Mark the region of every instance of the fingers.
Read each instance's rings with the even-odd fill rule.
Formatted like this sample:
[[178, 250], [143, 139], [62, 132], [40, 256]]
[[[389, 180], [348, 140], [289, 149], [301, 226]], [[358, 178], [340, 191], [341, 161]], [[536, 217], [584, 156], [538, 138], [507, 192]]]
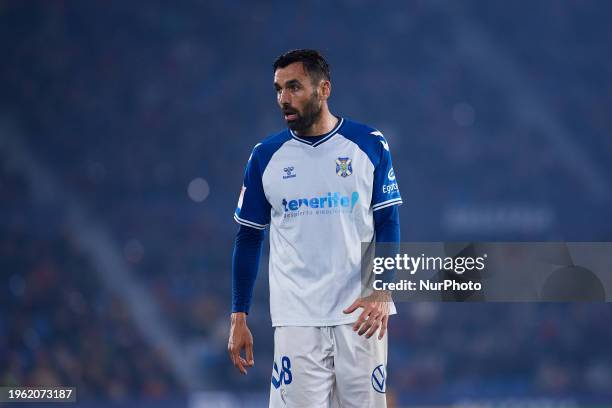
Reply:
[[353, 327], [354, 332], [355, 331], [359, 330], [359, 329], [364, 322], [365, 322], [368, 317], [370, 313], [370, 311], [369, 309], [365, 309], [360, 315], [358, 319], [355, 323]]
[[362, 335], [375, 324], [375, 319], [371, 318], [369, 318], [369, 319], [365, 321], [358, 333], [358, 335]]
[[245, 370], [245, 375], [246, 373], [246, 367], [248, 366], [247, 362], [243, 357], [239, 357], [240, 362], [243, 367]]
[[254, 365], [253, 348], [253, 344], [249, 342], [246, 346], [246, 362], [248, 367], [252, 367]]
[[[375, 309], [370, 308], [366, 308], [355, 325], [359, 324], [361, 327], [358, 333], [359, 335], [363, 335], [367, 330], [371, 328], [372, 325], [376, 323], [377, 320], [380, 320], [380, 313]], [[355, 327], [354, 330], [358, 330]]]
[[247, 375], [247, 373], [246, 366], [247, 366], [246, 362], [243, 357], [238, 356], [237, 361], [237, 367], [242, 375]]
[[247, 366], [246, 362], [240, 355], [240, 347], [233, 344], [229, 344], [228, 347], [228, 351], [230, 355], [230, 358], [234, 366], [239, 370], [241, 374], [246, 375], [247, 373], [245, 366]]
[[[358, 333], [360, 336], [366, 333], [371, 331], [372, 333], [376, 331], [376, 330], [380, 325], [380, 316], [373, 313], [375, 311], [371, 311], [367, 319], [362, 326]], [[365, 336], [368, 338], [371, 337], [371, 334]]]
[[232, 361], [234, 366], [239, 370], [241, 374], [245, 375], [247, 374], [246, 370], [244, 366], [244, 359], [238, 355], [232, 354]]
[[348, 314], [352, 313], [354, 311], [358, 308], [360, 307], [364, 307], [362, 305], [361, 298], [358, 298], [347, 308], [344, 310], [343, 309], [343, 313]]
[[382, 323], [381, 319], [378, 318], [373, 321], [370, 327], [365, 336], [367, 339], [371, 338], [374, 333], [381, 327]]
[[369, 339], [380, 329], [378, 339], [382, 339], [386, 333], [388, 321], [388, 310], [366, 305], [363, 311], [353, 326], [353, 330], [358, 332], [357, 334], [361, 336], [365, 334], [365, 337]]
[[388, 317], [388, 315], [385, 315], [382, 320], [381, 325], [381, 326], [378, 338], [380, 340], [383, 338], [386, 333], [387, 329]]

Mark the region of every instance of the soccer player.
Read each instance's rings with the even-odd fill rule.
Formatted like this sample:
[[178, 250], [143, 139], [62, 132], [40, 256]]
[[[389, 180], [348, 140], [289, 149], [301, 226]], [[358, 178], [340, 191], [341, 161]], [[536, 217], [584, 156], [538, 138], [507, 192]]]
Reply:
[[316, 50], [293, 50], [279, 57], [274, 63], [274, 83], [278, 103], [288, 127], [256, 144], [247, 163], [243, 184], [234, 218], [240, 225], [233, 253], [232, 280], [233, 289], [231, 323], [228, 349], [232, 362], [243, 375], [254, 364], [252, 335], [247, 325], [247, 316], [257, 272], [265, 228], [270, 224], [270, 255], [269, 259], [270, 309], [275, 333], [274, 358], [271, 382], [270, 407], [329, 407], [332, 403], [344, 407], [385, 407], [387, 343], [386, 331], [389, 315], [396, 311], [388, 293], [375, 291], [364, 295], [361, 283], [361, 243], [388, 242], [399, 244], [398, 204], [402, 204], [387, 142], [380, 131], [331, 113], [328, 106], [331, 89], [329, 65]]

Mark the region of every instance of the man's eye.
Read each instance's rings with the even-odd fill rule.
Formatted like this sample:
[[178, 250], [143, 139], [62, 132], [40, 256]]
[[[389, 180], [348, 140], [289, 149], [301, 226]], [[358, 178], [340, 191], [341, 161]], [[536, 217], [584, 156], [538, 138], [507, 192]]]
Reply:
[[299, 86], [295, 85], [292, 85], [290, 89], [293, 91], [295, 91], [299, 90]]

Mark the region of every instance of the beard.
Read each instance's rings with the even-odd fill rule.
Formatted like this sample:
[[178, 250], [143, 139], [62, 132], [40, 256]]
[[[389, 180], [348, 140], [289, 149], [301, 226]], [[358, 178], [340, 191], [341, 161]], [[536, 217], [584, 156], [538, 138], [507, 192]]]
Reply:
[[314, 91], [312, 96], [305, 105], [302, 112], [300, 112], [296, 109], [290, 108], [288, 109], [297, 115], [297, 119], [287, 121], [288, 126], [292, 131], [300, 133], [304, 132], [311, 128], [314, 123], [321, 117], [322, 109], [318, 102], [318, 92]]

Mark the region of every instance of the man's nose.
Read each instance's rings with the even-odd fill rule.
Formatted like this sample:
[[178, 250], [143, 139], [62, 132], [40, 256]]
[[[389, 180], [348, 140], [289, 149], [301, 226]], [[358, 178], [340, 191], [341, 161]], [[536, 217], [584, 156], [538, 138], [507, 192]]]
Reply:
[[286, 105], [290, 105], [291, 103], [291, 99], [290, 94], [289, 92], [285, 90], [281, 90], [278, 97], [278, 101], [281, 106]]

